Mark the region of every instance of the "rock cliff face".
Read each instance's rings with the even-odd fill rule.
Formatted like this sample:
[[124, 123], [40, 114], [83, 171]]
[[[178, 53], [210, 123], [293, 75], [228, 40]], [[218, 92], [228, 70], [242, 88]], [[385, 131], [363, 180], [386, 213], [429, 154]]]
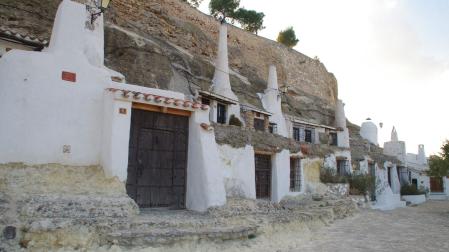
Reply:
[[[210, 85], [214, 70], [214, 60], [217, 48], [218, 22], [210, 16], [206, 15], [178, 0], [114, 0], [106, 13], [105, 46], [105, 65], [124, 74], [128, 83], [174, 90], [193, 95], [197, 88], [207, 89]], [[289, 93], [283, 96], [283, 109], [285, 113], [296, 115], [313, 122], [332, 125], [334, 120], [334, 109], [337, 96], [337, 82], [334, 76], [326, 70], [323, 64], [300, 53], [275, 42], [244, 31], [238, 28], [230, 26], [228, 40], [232, 88], [242, 102], [262, 107], [257, 95], [265, 89], [268, 75], [268, 66], [274, 63], [277, 67], [280, 86], [289, 86]], [[53, 20], [59, 0], [33, 0], [25, 1], [3, 0], [0, 6], [1, 27], [48, 39], [50, 35]]]

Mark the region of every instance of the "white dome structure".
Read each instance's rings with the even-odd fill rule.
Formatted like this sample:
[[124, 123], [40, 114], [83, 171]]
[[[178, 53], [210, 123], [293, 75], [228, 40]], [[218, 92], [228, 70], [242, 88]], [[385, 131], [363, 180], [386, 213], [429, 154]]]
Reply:
[[367, 118], [367, 121], [363, 122], [361, 126], [360, 133], [361, 136], [368, 141], [373, 144], [378, 145], [378, 130], [376, 125], [372, 122], [370, 118]]

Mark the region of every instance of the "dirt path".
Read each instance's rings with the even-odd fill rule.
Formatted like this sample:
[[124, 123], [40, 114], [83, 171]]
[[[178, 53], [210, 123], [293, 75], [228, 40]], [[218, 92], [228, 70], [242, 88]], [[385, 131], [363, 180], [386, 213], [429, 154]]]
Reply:
[[291, 252], [302, 251], [382, 251], [429, 251], [433, 252], [438, 251], [449, 251], [449, 201], [430, 201], [422, 205], [414, 207], [409, 207], [385, 212], [370, 210], [366, 210], [353, 217], [337, 221], [329, 227], [321, 228], [311, 234], [311, 238], [295, 248]]

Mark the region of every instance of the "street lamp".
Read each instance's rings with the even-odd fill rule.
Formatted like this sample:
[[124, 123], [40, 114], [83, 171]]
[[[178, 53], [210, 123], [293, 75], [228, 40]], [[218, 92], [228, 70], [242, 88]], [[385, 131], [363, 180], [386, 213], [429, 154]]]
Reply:
[[[88, 9], [90, 13], [91, 11], [91, 24], [93, 24], [96, 19], [97, 18], [106, 10], [110, 2], [110, 0], [94, 0], [95, 6], [96, 7], [87, 6]], [[95, 10], [100, 10], [97, 12], [95, 12]]]

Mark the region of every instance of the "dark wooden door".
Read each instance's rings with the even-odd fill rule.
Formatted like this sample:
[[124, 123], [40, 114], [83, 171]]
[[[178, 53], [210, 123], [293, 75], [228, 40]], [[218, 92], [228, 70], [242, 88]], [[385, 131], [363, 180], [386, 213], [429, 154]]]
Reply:
[[185, 201], [187, 162], [188, 132], [188, 117], [174, 115], [148, 111], [133, 109], [131, 118], [131, 122], [127, 186], [127, 191], [130, 197], [134, 199], [139, 206], [143, 208], [150, 207], [167, 207], [175, 209], [180, 209], [185, 208]]
[[269, 199], [271, 195], [271, 157], [268, 155], [264, 155], [256, 154], [255, 157], [255, 171], [256, 197], [259, 198], [267, 198]]
[[430, 177], [430, 191], [433, 192], [444, 192], [443, 184], [443, 180], [442, 177]]

